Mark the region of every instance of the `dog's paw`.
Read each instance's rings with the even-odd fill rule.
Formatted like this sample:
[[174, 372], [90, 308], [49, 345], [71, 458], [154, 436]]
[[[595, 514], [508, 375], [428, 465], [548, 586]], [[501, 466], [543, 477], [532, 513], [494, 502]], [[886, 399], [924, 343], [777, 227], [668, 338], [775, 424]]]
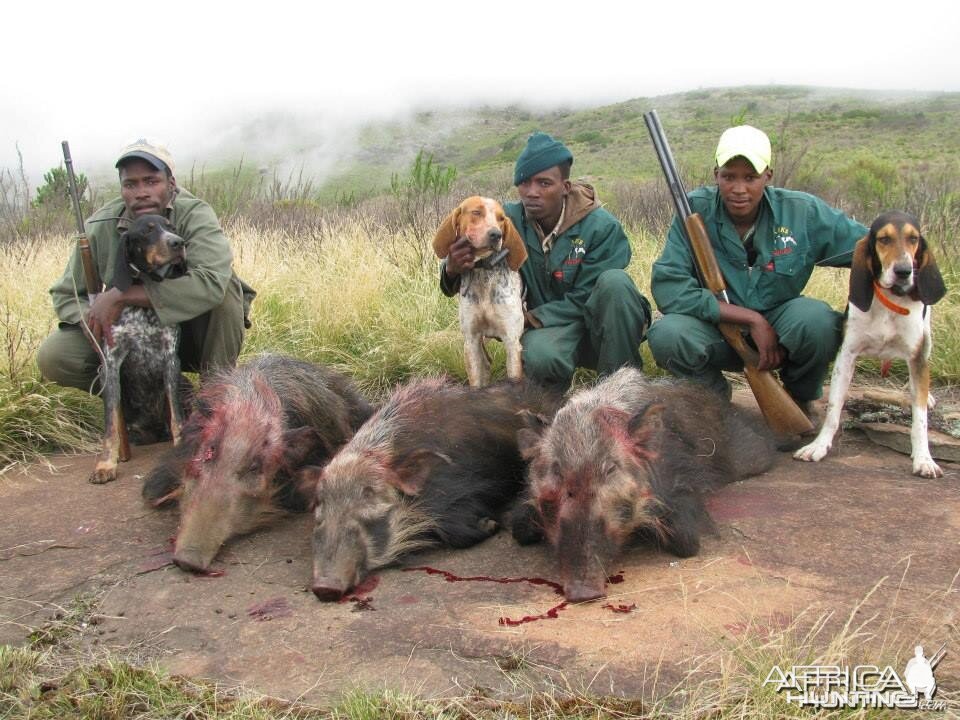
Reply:
[[817, 462], [823, 459], [831, 448], [830, 444], [821, 443], [814, 441], [796, 451], [793, 456], [796, 460], [811, 462]]
[[116, 480], [117, 474], [116, 465], [111, 463], [98, 462], [92, 474], [89, 476], [88, 481], [93, 484], [104, 484]]
[[943, 476], [943, 471], [934, 461], [929, 455], [928, 457], [914, 459], [913, 464], [913, 474], [919, 476], [927, 478], [938, 478]]

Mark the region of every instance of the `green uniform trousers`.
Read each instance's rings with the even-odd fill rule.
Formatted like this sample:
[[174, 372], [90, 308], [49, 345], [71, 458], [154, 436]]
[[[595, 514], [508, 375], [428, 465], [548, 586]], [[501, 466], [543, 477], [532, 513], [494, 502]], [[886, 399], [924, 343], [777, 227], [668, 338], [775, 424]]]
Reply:
[[[842, 315], [820, 300], [800, 296], [762, 314], [776, 331], [781, 345], [787, 350], [787, 359], [778, 372], [785, 388], [794, 399], [801, 402], [817, 399], [822, 395], [822, 387], [830, 362], [834, 359], [842, 340]], [[675, 375], [705, 384], [725, 397], [730, 398], [731, 390], [721, 371], [743, 371], [743, 362], [726, 342], [715, 325], [687, 315], [670, 313], [657, 320], [650, 329], [648, 339], [651, 351], [658, 365]]]
[[601, 273], [584, 307], [584, 320], [574, 323], [527, 330], [521, 338], [524, 375], [546, 384], [553, 384], [568, 388], [577, 367], [586, 367], [597, 370], [600, 375], [607, 375], [626, 365], [643, 368], [639, 348], [650, 321], [650, 304], [639, 292], [625, 270], [613, 269]]
[[[204, 373], [218, 368], [235, 366], [241, 349], [244, 336], [244, 301], [240, 279], [234, 276], [228, 285], [224, 300], [219, 306], [180, 325], [179, 357], [183, 371]], [[96, 392], [99, 388], [95, 385], [101, 361], [79, 325], [63, 324], [43, 341], [38, 351], [37, 360], [42, 376], [63, 386]]]

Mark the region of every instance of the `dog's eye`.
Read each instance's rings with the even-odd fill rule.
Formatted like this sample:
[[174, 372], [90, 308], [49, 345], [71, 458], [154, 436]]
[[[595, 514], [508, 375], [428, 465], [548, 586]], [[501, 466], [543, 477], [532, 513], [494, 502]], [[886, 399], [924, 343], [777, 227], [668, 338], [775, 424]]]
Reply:
[[484, 213], [480, 210], [473, 210], [472, 212], [471, 210], [471, 215], [475, 216], [476, 217], [481, 217]]

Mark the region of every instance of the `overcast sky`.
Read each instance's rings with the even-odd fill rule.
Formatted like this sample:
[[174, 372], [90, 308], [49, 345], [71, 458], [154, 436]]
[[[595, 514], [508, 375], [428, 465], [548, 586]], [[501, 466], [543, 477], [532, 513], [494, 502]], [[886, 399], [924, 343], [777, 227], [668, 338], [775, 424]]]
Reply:
[[[0, 34], [6, 62], [0, 81], [0, 168], [15, 166], [18, 144], [31, 177], [59, 163], [61, 139], [69, 139], [78, 168], [96, 174], [111, 166], [117, 150], [128, 140], [145, 135], [163, 138], [178, 161], [197, 157], [231, 138], [240, 142], [239, 128], [252, 118], [280, 111], [296, 117], [299, 129], [324, 128], [325, 145], [350, 144], [350, 129], [358, 120], [388, 117], [414, 109], [522, 102], [536, 107], [591, 105], [706, 87], [770, 84], [935, 91], [960, 91], [960, 3], [925, 0], [857, 2], [828, 0], [710, 2], [570, 0], [487, 0], [483, 2], [374, 2], [370, 0], [225, 2], [202, 0], [56, 2], [16, 0], [4, 4]], [[281, 149], [291, 132], [263, 132], [255, 141]]]

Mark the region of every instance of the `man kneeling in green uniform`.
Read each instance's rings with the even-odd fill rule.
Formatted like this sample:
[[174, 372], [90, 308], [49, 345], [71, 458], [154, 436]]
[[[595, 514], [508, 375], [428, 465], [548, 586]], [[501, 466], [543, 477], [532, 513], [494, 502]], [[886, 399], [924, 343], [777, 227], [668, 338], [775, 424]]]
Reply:
[[[544, 383], [568, 388], [577, 367], [590, 367], [605, 376], [625, 365], [643, 367], [639, 349], [650, 320], [650, 306], [624, 270], [632, 257], [629, 242], [619, 222], [600, 205], [592, 185], [569, 181], [573, 155], [566, 146], [543, 132], [533, 133], [515, 164], [514, 180], [521, 202], [506, 203], [503, 208], [525, 242], [529, 258], [520, 269], [525, 295], [525, 330], [521, 340], [524, 375]], [[474, 251], [467, 238], [460, 238], [450, 248], [448, 256], [442, 263], [440, 289], [449, 297], [459, 291], [461, 273], [474, 267]]]
[[[173, 158], [162, 145], [142, 139], [124, 148], [117, 162], [122, 195], [106, 204], [88, 220], [88, 238], [99, 276], [110, 289], [98, 294], [92, 304], [88, 299], [79, 250], [73, 251], [63, 275], [50, 290], [59, 326], [43, 341], [37, 354], [42, 376], [59, 384], [89, 391], [94, 389], [100, 363], [99, 356], [80, 325], [83, 318], [98, 342], [115, 322], [126, 305], [154, 308], [162, 325], [181, 325], [179, 356], [183, 370], [201, 372], [235, 365], [241, 348], [249, 305], [255, 293], [232, 272], [232, 251], [212, 207], [176, 185]], [[147, 277], [123, 291], [111, 287], [115, 259], [120, 248], [120, 235], [136, 217], [146, 214], [162, 214], [170, 220], [176, 233], [186, 241], [188, 271], [184, 276], [156, 282]]]
[[703, 383], [729, 398], [731, 390], [721, 370], [743, 370], [742, 361], [720, 334], [716, 324], [724, 322], [742, 326], [759, 353], [759, 370], [778, 370], [785, 388], [809, 417], [812, 413], [812, 401], [820, 397], [828, 368], [842, 340], [842, 316], [824, 302], [801, 295], [816, 263], [849, 267], [855, 242], [867, 233], [867, 228], [812, 195], [769, 186], [772, 177], [770, 140], [762, 131], [746, 125], [728, 129], [721, 137], [716, 153], [715, 186], [700, 188], [688, 194], [691, 208], [701, 215], [727, 286], [730, 303], [722, 303], [698, 283], [691, 254], [679, 220], [675, 218], [660, 258], [653, 265], [651, 282], [654, 299], [664, 315], [650, 328], [649, 343], [657, 364], [674, 374]]

